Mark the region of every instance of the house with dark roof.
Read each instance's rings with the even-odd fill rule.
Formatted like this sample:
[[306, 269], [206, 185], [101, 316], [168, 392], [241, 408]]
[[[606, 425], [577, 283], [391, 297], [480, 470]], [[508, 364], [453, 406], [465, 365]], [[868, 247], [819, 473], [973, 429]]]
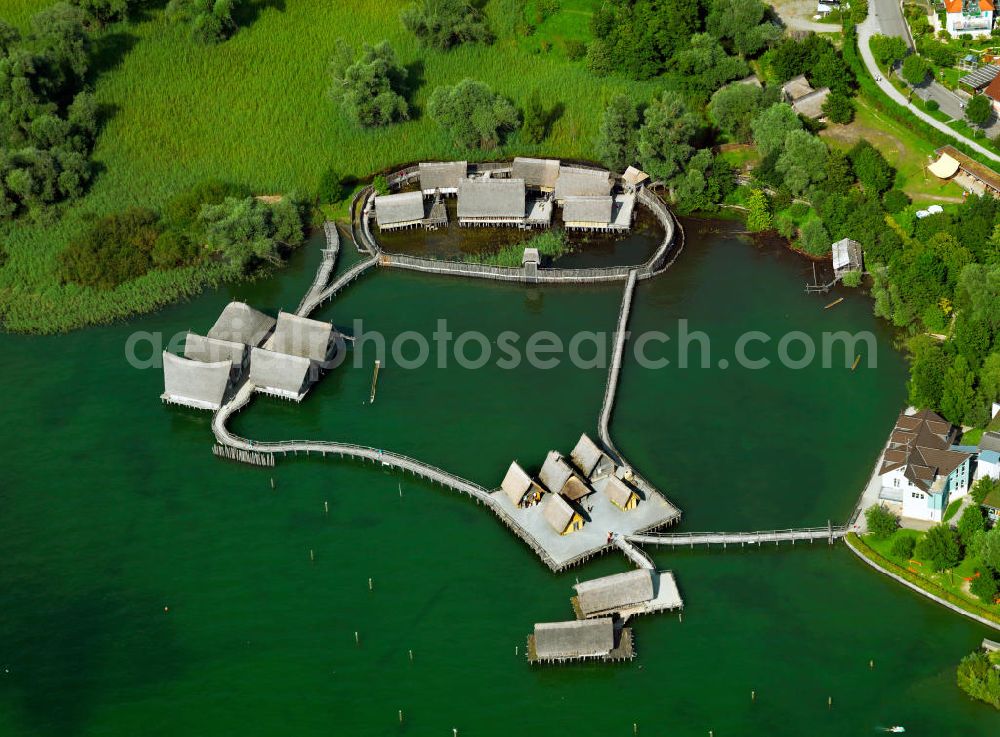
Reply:
[[952, 449], [958, 432], [951, 424], [932, 411], [924, 410], [911, 414], [901, 413], [891, 434], [879, 472], [882, 484], [881, 499], [902, 504], [902, 517], [934, 522], [941, 522], [949, 502], [967, 495], [970, 485], [970, 453]]

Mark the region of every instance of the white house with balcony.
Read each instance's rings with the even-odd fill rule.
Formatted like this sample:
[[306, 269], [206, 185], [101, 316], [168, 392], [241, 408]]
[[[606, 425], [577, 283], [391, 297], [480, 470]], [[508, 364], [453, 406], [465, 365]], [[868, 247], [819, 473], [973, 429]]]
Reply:
[[957, 434], [951, 424], [932, 411], [924, 410], [911, 414], [901, 413], [890, 438], [879, 474], [882, 482], [881, 499], [901, 504], [901, 517], [938, 523], [942, 521], [944, 512], [950, 502], [963, 497], [968, 493], [972, 481], [970, 471], [972, 454], [952, 447]]
[[983, 36], [990, 35], [993, 25], [995, 8], [993, 0], [943, 0], [946, 12], [946, 30], [953, 36]]

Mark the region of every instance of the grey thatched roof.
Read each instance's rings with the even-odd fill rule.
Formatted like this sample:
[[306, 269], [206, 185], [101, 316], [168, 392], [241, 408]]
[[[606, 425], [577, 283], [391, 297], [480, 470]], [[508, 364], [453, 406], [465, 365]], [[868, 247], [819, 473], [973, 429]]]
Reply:
[[458, 188], [458, 218], [523, 218], [525, 214], [526, 197], [524, 180], [520, 179], [466, 179], [461, 181]]
[[231, 302], [224, 309], [219, 318], [206, 335], [211, 338], [242, 343], [252, 346], [259, 346], [275, 326], [275, 320], [269, 316], [241, 302]]
[[526, 494], [533, 490], [539, 492], [543, 491], [539, 485], [535, 483], [528, 473], [515, 461], [511, 463], [501, 485], [501, 488], [515, 505], [519, 504], [523, 499]]
[[559, 175], [555, 189], [555, 196], [559, 201], [571, 196], [605, 196], [610, 194], [612, 187], [612, 182], [608, 171], [561, 165]]
[[539, 474], [540, 481], [551, 491], [557, 494], [565, 484], [572, 474], [572, 470], [558, 451], [553, 450], [548, 453]]
[[547, 456], [539, 475], [540, 480], [553, 494], [562, 494], [572, 500], [578, 499], [592, 492], [586, 482], [572, 466], [567, 462], [563, 456], [556, 451], [550, 451]]
[[457, 189], [460, 181], [466, 178], [468, 167], [467, 161], [453, 161], [451, 162], [423, 162], [418, 165], [421, 190], [425, 191], [439, 189]]
[[543, 516], [556, 532], [562, 534], [570, 523], [575, 513], [575, 511], [567, 501], [557, 494], [548, 494], [546, 499], [543, 503]]
[[848, 238], [844, 238], [832, 244], [832, 258], [834, 269], [838, 271], [844, 269], [859, 269], [861, 266], [861, 246], [858, 242]]
[[625, 507], [635, 492], [626, 482], [614, 475], [608, 477], [603, 487], [603, 492], [608, 498], [611, 501], [621, 508]]
[[164, 350], [163, 355], [164, 381], [164, 396], [170, 400], [207, 409], [218, 409], [223, 402], [229, 381], [232, 362], [228, 360], [208, 363], [180, 357]]
[[333, 328], [331, 323], [309, 319], [290, 313], [280, 311], [273, 337], [267, 348], [272, 351], [298, 356], [320, 362], [327, 360], [330, 350]]
[[559, 176], [560, 160], [520, 157], [516, 157], [512, 164], [512, 177], [525, 180], [525, 185], [553, 190]]
[[635, 167], [630, 165], [625, 171], [622, 176], [623, 181], [627, 184], [634, 186], [641, 184], [649, 180], [649, 175]]
[[422, 192], [408, 192], [397, 194], [375, 196], [375, 210], [377, 223], [380, 227], [397, 224], [414, 222], [424, 219], [425, 215], [424, 197]]
[[588, 223], [609, 224], [612, 218], [613, 197], [609, 196], [569, 196], [564, 199], [563, 212], [563, 221], [567, 223], [580, 222]]
[[536, 248], [524, 248], [522, 256], [522, 265], [529, 263], [540, 264], [541, 260], [539, 250]]
[[201, 336], [195, 333], [190, 332], [185, 336], [184, 356], [189, 359], [209, 363], [230, 360], [234, 365], [239, 366], [243, 364], [247, 349], [246, 344], [222, 340]]
[[788, 102], [793, 102], [813, 92], [814, 90], [804, 75], [799, 75], [782, 84], [782, 92]]
[[795, 100], [792, 104], [792, 107], [795, 112], [809, 118], [818, 119], [824, 115], [823, 106], [830, 93], [830, 87], [823, 87]]
[[585, 616], [616, 610], [651, 600], [655, 595], [653, 572], [648, 569], [639, 569], [612, 575], [579, 583], [574, 586], [578, 596], [578, 605]]
[[252, 348], [249, 377], [250, 382], [261, 388], [274, 390], [291, 395], [303, 394], [309, 386], [311, 363], [309, 359], [259, 348]]
[[534, 629], [535, 650], [538, 657], [544, 659], [595, 657], [606, 655], [614, 649], [614, 627], [612, 618], [599, 618], [590, 620], [548, 623], [536, 623]]
[[580, 438], [571, 453], [571, 459], [578, 469], [586, 476], [590, 476], [601, 460], [607, 457], [601, 448], [586, 434], [581, 434]]

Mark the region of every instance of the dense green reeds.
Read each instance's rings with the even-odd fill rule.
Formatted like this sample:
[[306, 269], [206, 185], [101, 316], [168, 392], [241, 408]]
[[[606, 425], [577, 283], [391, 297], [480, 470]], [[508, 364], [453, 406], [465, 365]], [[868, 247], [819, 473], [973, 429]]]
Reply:
[[[0, 317], [9, 331], [50, 332], [119, 319], [193, 293], [216, 274], [197, 269], [153, 273], [107, 292], [58, 283], [57, 255], [90, 218], [135, 205], [158, 209], [171, 195], [202, 180], [216, 177], [244, 185], [259, 194], [314, 191], [324, 169], [331, 166], [348, 178], [362, 178], [398, 164], [429, 158], [492, 158], [517, 153], [589, 158], [605, 101], [620, 90], [642, 100], [651, 97], [656, 84], [593, 77], [582, 62], [566, 59], [565, 41], [587, 39], [589, 14], [600, 0], [563, 0], [561, 11], [540, 23], [530, 36], [511, 29], [490, 46], [471, 45], [444, 52], [423, 50], [397, 20], [402, 2], [375, 0], [330, 3], [326, 0], [287, 0], [283, 9], [256, 2], [253, 21], [225, 43], [207, 46], [192, 41], [186, 29], [169, 25], [156, 8], [137, 24], [108, 27], [97, 40], [99, 59], [92, 83], [107, 118], [93, 155], [100, 170], [87, 196], [46, 222], [19, 222], [0, 229], [0, 243], [8, 258], [0, 273]], [[423, 114], [427, 98], [436, 86], [455, 83], [466, 77], [480, 79], [521, 105], [533, 89], [540, 90], [554, 113], [548, 140], [538, 145], [524, 144], [516, 135], [498, 150], [477, 152], [455, 151], [445, 134]], [[388, 39], [410, 71], [409, 99], [415, 112], [414, 120], [380, 129], [362, 129], [343, 116], [327, 96], [329, 60], [340, 37], [355, 45]], [[23, 25], [38, 2], [16, 0], [4, 11], [10, 20]], [[497, 18], [509, 12], [512, 0], [491, 0], [486, 9]]]

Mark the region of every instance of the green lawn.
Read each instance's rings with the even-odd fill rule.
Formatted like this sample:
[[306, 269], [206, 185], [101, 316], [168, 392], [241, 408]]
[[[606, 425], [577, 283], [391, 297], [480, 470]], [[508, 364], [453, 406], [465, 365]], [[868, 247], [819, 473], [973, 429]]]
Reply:
[[855, 99], [857, 109], [854, 121], [848, 125], [832, 125], [820, 134], [831, 145], [847, 151], [859, 138], [867, 140], [880, 151], [897, 171], [897, 183], [914, 201], [929, 203], [961, 200], [962, 189], [954, 183], [941, 181], [924, 169], [937, 147], [891, 117], [875, 109], [863, 95]]
[[[600, 0], [569, 0], [530, 37], [501, 36], [491, 47], [476, 45], [445, 52], [424, 51], [398, 22], [399, 0], [332, 2], [325, 0], [287, 0], [283, 9], [258, 1], [255, 21], [221, 46], [200, 46], [188, 40], [187, 29], [167, 25], [158, 9], [139, 25], [109, 29], [101, 42], [102, 68], [95, 78], [95, 92], [110, 114], [93, 156], [102, 170], [87, 196], [53, 224], [19, 223], [0, 232], [8, 260], [0, 272], [0, 316], [10, 330], [50, 331], [115, 319], [156, 306], [198, 287], [197, 275], [188, 272], [154, 273], [107, 293], [57, 283], [57, 255], [90, 215], [107, 213], [131, 205], [159, 206], [176, 191], [206, 178], [219, 177], [247, 184], [257, 193], [312, 192], [324, 167], [332, 165], [344, 175], [362, 178], [392, 165], [430, 158], [488, 158], [518, 153], [590, 158], [603, 107], [608, 97], [623, 90], [639, 100], [651, 97], [659, 85], [591, 76], [583, 63], [566, 61], [562, 40], [589, 37], [589, 15]], [[439, 84], [453, 84], [465, 77], [483, 80], [521, 105], [533, 87], [546, 91], [550, 107], [562, 110], [545, 144], [532, 146], [513, 139], [504, 149], [476, 154], [455, 150], [437, 126], [420, 113], [431, 91]], [[412, 100], [417, 113], [415, 120], [381, 130], [363, 130], [346, 120], [326, 97], [328, 60], [341, 36], [353, 44], [389, 39], [416, 82]], [[2, 12], [22, 22], [38, 2], [8, 0]], [[501, 26], [508, 0], [491, 0], [487, 7]], [[551, 51], [542, 53], [539, 41], [551, 38]]]
[[893, 542], [900, 536], [909, 536], [918, 540], [923, 537], [924, 533], [906, 529], [900, 529], [887, 539], [879, 539], [867, 534], [859, 541], [897, 568], [892, 570], [940, 596], [943, 589], [954, 603], [958, 603], [969, 610], [1000, 623], [1000, 604], [985, 604], [966, 591], [968, 583], [965, 579], [973, 576], [980, 565], [975, 559], [966, 558], [952, 571], [934, 572], [929, 561], [915, 557], [911, 560], [902, 560], [892, 555], [891, 550]]

